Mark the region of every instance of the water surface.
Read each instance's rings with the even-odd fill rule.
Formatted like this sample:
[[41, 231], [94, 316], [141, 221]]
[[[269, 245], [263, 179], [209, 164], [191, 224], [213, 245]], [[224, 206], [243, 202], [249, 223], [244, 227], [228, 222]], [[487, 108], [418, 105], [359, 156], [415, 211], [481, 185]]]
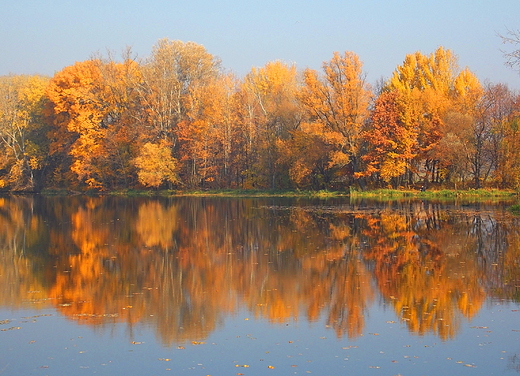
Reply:
[[42, 197], [0, 197], [0, 375], [175, 375], [286, 375], [291, 374], [342, 375], [489, 375], [516, 374], [520, 369], [520, 220], [508, 214], [500, 203], [444, 203], [413, 201], [383, 203], [337, 200], [186, 198]]

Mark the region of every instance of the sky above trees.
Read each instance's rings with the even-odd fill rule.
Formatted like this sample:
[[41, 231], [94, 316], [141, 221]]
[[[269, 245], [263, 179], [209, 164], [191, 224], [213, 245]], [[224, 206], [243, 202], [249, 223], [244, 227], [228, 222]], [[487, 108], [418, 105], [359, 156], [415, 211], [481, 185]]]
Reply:
[[0, 74], [40, 74], [51, 75], [76, 61], [86, 60], [95, 52], [105, 53], [107, 49], [119, 52], [129, 45], [138, 56], [148, 56], [152, 45], [160, 38], [195, 42], [204, 45], [209, 52], [221, 58], [223, 67], [242, 76], [248, 73], [252, 67], [259, 67], [274, 59], [297, 64], [298, 68], [319, 69], [334, 51], [353, 51], [361, 58], [369, 82], [375, 82], [381, 77], [388, 78], [408, 54], [418, 51], [429, 53], [441, 45], [454, 51], [459, 57], [460, 67], [468, 66], [482, 82], [506, 83], [513, 89], [520, 89], [520, 75], [504, 65], [503, 49], [507, 50], [498, 34], [506, 34], [507, 29], [519, 29], [520, 2], [516, 0], [450, 0], [425, 1], [389, 0], [352, 1], [326, 0], [321, 1], [271, 0], [248, 2], [232, 0], [219, 1], [199, 0], [184, 1], [150, 0], [145, 2], [134, 0], [94, 0], [86, 2], [67, 0], [55, 0], [44, 2], [33, 0], [19, 0], [3, 3], [0, 15], [0, 47], [3, 52], [0, 62]]

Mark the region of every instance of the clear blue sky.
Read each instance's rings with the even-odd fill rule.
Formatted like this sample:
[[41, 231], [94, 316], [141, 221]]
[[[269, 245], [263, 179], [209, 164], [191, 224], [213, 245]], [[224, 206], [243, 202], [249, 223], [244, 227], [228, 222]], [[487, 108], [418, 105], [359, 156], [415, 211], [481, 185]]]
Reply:
[[0, 74], [39, 74], [51, 75], [76, 61], [86, 60], [95, 52], [104, 52], [108, 49], [118, 52], [129, 46], [141, 57], [148, 56], [153, 45], [161, 38], [194, 42], [204, 45], [209, 52], [221, 58], [224, 67], [243, 77], [253, 67], [259, 67], [274, 59], [296, 64], [298, 68], [320, 69], [323, 61], [330, 60], [334, 51], [352, 51], [359, 55], [371, 83], [382, 77], [387, 78], [404, 59], [406, 54], [418, 51], [428, 54], [440, 46], [450, 49], [459, 56], [459, 66], [468, 66], [483, 81], [507, 83], [512, 89], [520, 89], [520, 75], [506, 67], [501, 49], [507, 48], [496, 33], [506, 34], [507, 28], [520, 30], [520, 0], [299, 0], [264, 0], [260, 1], [216, 0], [124, 0], [12, 0], [0, 5]]

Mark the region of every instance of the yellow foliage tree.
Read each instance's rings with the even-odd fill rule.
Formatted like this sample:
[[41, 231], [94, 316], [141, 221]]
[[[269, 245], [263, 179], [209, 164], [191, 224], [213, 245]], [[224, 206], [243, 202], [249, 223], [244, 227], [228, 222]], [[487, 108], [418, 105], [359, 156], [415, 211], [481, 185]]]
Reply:
[[[461, 71], [458, 67], [456, 55], [450, 50], [440, 47], [428, 56], [418, 52], [406, 56], [403, 64], [397, 67], [387, 84], [385, 90], [396, 91], [402, 99], [403, 103], [400, 118], [406, 128], [411, 129], [417, 129], [417, 135], [414, 150], [415, 157], [411, 166], [411, 172], [419, 175], [422, 179], [434, 182], [440, 182], [446, 175], [447, 162], [443, 160], [442, 140], [446, 133], [446, 116], [467, 106], [478, 97], [480, 84], [476, 78], [467, 68]], [[411, 173], [409, 177], [412, 183]]]
[[138, 170], [138, 180], [144, 186], [157, 188], [165, 181], [169, 182], [173, 184], [178, 183], [178, 177], [176, 172], [177, 168], [177, 163], [176, 159], [172, 157], [170, 148], [167, 143], [161, 142], [158, 144], [154, 144], [149, 142], [144, 144], [138, 157], [134, 158], [134, 163]]
[[0, 126], [0, 168], [6, 170], [6, 174], [0, 177], [0, 188], [7, 187], [14, 190], [33, 190], [37, 184], [35, 180], [34, 172], [42, 168], [45, 155], [45, 128], [43, 120], [43, 109], [46, 101], [45, 90], [48, 79], [41, 76], [32, 76], [12, 75], [0, 77]]
[[372, 94], [365, 80], [365, 76], [362, 71], [362, 63], [357, 55], [352, 52], [345, 52], [342, 56], [336, 51], [331, 60], [323, 64], [324, 75], [320, 76], [315, 70], [307, 69], [304, 73], [304, 85], [298, 96], [310, 122], [322, 124], [325, 128], [327, 137], [335, 146], [330, 156], [330, 167], [340, 168], [350, 165], [352, 173], [358, 170], [359, 150], [362, 128], [369, 114], [368, 107]]

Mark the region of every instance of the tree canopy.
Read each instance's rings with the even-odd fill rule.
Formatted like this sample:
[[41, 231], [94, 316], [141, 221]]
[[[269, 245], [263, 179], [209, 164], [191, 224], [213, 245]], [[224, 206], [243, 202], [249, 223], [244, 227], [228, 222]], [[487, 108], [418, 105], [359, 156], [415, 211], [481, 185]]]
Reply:
[[483, 85], [469, 68], [459, 68], [457, 56], [450, 50], [440, 47], [430, 54], [416, 52], [408, 55], [376, 92], [367, 82], [361, 59], [353, 51], [335, 52], [320, 70], [306, 69], [300, 72], [295, 65], [276, 60], [254, 68], [242, 79], [224, 70], [218, 58], [196, 43], [160, 39], [153, 48], [150, 57], [139, 59], [128, 50], [119, 58], [98, 56], [66, 67], [51, 77], [13, 75], [0, 77], [0, 190], [36, 191], [45, 188], [104, 191], [128, 188], [164, 188], [347, 189], [352, 186], [371, 187], [434, 185], [449, 187], [483, 187], [520, 188], [520, 158], [518, 149], [519, 96], [503, 83]]

